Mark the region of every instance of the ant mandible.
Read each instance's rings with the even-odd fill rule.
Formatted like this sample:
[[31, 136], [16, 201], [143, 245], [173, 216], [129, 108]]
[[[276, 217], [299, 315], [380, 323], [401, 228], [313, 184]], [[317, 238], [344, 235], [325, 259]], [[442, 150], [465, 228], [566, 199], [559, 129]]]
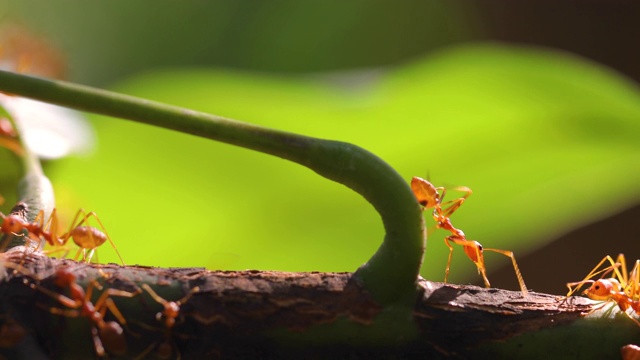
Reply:
[[91, 302], [92, 293], [94, 288], [101, 290], [101, 286], [94, 280], [88, 285], [86, 293], [76, 281], [76, 276], [66, 268], [58, 268], [54, 276], [54, 285], [63, 289], [68, 288], [69, 296], [59, 294], [40, 286], [36, 285], [39, 290], [56, 300], [68, 309], [58, 308], [45, 308], [52, 314], [74, 317], [86, 317], [92, 324], [91, 330], [96, 354], [100, 357], [105, 356], [105, 347], [108, 352], [118, 355], [125, 354], [127, 347], [122, 327], [117, 321], [104, 321], [108, 309], [122, 325], [126, 324], [125, 318], [115, 305], [111, 296], [134, 297], [141, 292], [131, 292], [110, 288], [103, 291], [95, 304]]
[[[83, 262], [90, 262], [96, 248], [103, 244], [108, 240], [114, 249], [122, 264], [124, 263], [115, 245], [107, 233], [105, 228], [95, 213], [91, 212], [87, 213], [82, 209], [77, 212], [67, 232], [58, 236], [58, 231], [59, 227], [56, 213], [56, 209], [53, 209], [48, 221], [44, 224], [44, 212], [41, 210], [36, 217], [33, 222], [29, 222], [16, 215], [6, 215], [0, 213], [0, 216], [4, 219], [0, 228], [0, 232], [7, 234], [19, 234], [24, 230], [28, 231], [30, 238], [34, 239], [44, 238], [46, 242], [52, 246], [64, 246], [70, 238], [80, 248], [74, 257], [74, 261], [78, 259], [81, 253]], [[92, 216], [101, 227], [102, 231], [92, 226], [82, 226]], [[80, 221], [77, 220], [83, 213], [84, 215]]]
[[467, 239], [463, 231], [454, 227], [451, 222], [450, 217], [464, 202], [472, 193], [471, 189], [464, 186], [453, 188], [453, 190], [465, 193], [462, 197], [450, 201], [442, 202], [447, 190], [443, 187], [436, 187], [426, 180], [419, 177], [413, 177], [411, 183], [412, 190], [423, 210], [433, 208], [433, 217], [436, 223], [437, 228], [449, 231], [452, 235], [446, 237], [444, 241], [450, 251], [445, 272], [445, 277], [444, 282], [447, 282], [453, 251], [452, 243], [462, 246], [464, 251], [467, 256], [476, 266], [484, 281], [486, 288], [491, 286], [486, 274], [486, 268], [483, 255], [484, 250], [498, 253], [508, 257], [512, 260], [513, 267], [523, 296], [527, 295], [528, 291], [516, 262], [513, 252], [499, 249], [485, 248], [477, 241]]
[[[153, 344], [141, 354], [138, 358], [141, 358], [145, 356], [157, 345], [157, 356], [163, 359], [170, 358], [173, 352], [173, 346], [171, 340], [172, 330], [180, 314], [180, 307], [186, 303], [194, 294], [200, 291], [200, 288], [196, 286], [189, 291], [184, 297], [176, 301], [169, 301], [159, 296], [148, 284], [142, 284], [141, 287], [148, 292], [151, 297], [163, 307], [162, 311], [158, 312], [156, 315], [156, 320], [164, 322], [165, 327], [164, 338], [160, 341]], [[176, 358], [180, 359], [180, 354], [178, 353]]]

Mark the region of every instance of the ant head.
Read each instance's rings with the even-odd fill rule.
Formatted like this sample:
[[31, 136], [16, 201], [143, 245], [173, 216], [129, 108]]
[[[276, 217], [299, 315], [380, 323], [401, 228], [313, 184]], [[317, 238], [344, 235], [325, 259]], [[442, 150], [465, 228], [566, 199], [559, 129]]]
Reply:
[[11, 233], [20, 233], [24, 228], [24, 222], [19, 216], [15, 215], [9, 215], [5, 216], [2, 222], [1, 229], [0, 231], [6, 234]]
[[620, 290], [620, 283], [616, 279], [610, 278], [612, 279], [601, 279], [594, 281], [593, 285], [583, 292], [591, 299], [594, 300], [607, 300], [610, 296], [613, 293]]

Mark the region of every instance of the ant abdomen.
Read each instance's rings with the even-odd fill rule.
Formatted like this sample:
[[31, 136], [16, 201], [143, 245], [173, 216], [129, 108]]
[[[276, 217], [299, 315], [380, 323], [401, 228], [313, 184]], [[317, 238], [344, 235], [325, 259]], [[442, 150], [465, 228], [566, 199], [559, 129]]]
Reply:
[[99, 331], [101, 340], [104, 346], [109, 353], [116, 355], [121, 355], [127, 352], [127, 348], [126, 340], [122, 328], [117, 322], [113, 321], [108, 321]]
[[107, 241], [107, 237], [104, 233], [93, 227], [89, 226], [76, 226], [70, 233], [70, 235], [73, 240], [75, 244], [82, 248], [87, 249], [92, 249], [98, 247]]

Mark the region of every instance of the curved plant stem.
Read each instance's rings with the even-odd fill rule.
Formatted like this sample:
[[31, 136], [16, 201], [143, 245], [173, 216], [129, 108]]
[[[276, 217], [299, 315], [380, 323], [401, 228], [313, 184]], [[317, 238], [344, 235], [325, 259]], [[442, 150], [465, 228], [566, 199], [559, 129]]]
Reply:
[[386, 233], [383, 243], [371, 259], [355, 273], [375, 298], [383, 304], [388, 304], [415, 293], [415, 284], [422, 260], [426, 239], [423, 220], [419, 206], [406, 181], [392, 168], [378, 157], [359, 147], [348, 143], [318, 139], [270, 129], [212, 115], [80, 85], [31, 77], [0, 70], [0, 91], [72, 108], [136, 121], [179, 131], [271, 154], [303, 165], [327, 178], [343, 184], [364, 196], [381, 215]]
[[48, 218], [55, 206], [55, 200], [53, 187], [50, 181], [43, 172], [41, 165], [37, 156], [26, 147], [21, 139], [21, 141], [24, 151], [20, 157], [23, 164], [24, 174], [18, 185], [18, 201], [27, 204], [27, 210], [26, 216], [29, 221], [33, 221], [40, 211], [43, 211], [45, 218]]
[[[52, 185], [48, 178], [44, 175], [41, 165], [37, 156], [27, 148], [21, 135], [21, 126], [4, 108], [0, 108], [0, 112], [3, 116], [8, 117], [12, 124], [18, 131], [15, 141], [19, 150], [14, 152], [21, 164], [21, 170], [23, 175], [18, 184], [17, 191], [17, 195], [18, 202], [26, 205], [21, 208], [25, 211], [24, 215], [28, 221], [33, 221], [41, 210], [42, 210], [46, 219], [55, 207], [54, 193]], [[3, 234], [0, 240], [0, 249], [5, 250], [12, 247], [25, 244], [25, 237], [8, 234]], [[44, 239], [40, 245], [44, 247]]]
[[0, 104], [0, 116], [6, 117], [17, 131], [17, 135], [10, 139], [14, 146], [13, 153], [18, 159], [21, 165], [21, 171], [23, 176], [18, 185], [18, 201], [27, 204], [27, 219], [32, 222], [40, 210], [44, 211], [46, 217], [49, 215], [55, 205], [53, 189], [50, 182], [43, 172], [39, 159], [25, 144], [22, 135], [22, 128], [21, 123], [9, 112]]

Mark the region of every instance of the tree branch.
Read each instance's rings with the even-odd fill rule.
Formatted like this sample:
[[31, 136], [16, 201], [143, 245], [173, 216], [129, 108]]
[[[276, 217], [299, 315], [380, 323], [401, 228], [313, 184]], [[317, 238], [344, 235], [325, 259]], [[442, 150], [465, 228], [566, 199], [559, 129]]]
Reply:
[[[96, 280], [103, 289], [119, 289], [134, 294], [133, 298], [110, 296], [126, 320], [124, 335], [127, 346], [120, 357], [133, 358], [143, 355], [153, 359], [169, 349], [172, 359], [180, 355], [184, 358], [385, 358], [390, 357], [477, 358], [490, 356], [502, 358], [538, 358], [544, 352], [547, 358], [575, 358], [578, 353], [591, 359], [617, 356], [620, 347], [633, 341], [639, 332], [636, 326], [624, 316], [613, 319], [594, 319], [583, 317], [593, 309], [593, 302], [584, 298], [571, 298], [535, 293], [523, 298], [520, 292], [436, 283], [420, 279], [411, 313], [378, 304], [352, 273], [290, 273], [266, 271], [210, 271], [203, 269], [168, 269], [81, 264], [65, 259], [52, 259], [38, 253], [27, 255], [19, 251], [10, 251], [4, 255], [5, 280], [0, 283], [1, 304], [0, 353], [10, 358], [31, 357], [38, 354], [55, 358], [87, 358], [95, 356], [89, 318], [49, 313], [51, 308], [65, 308], [53, 295], [69, 293], [55, 284], [59, 268], [74, 272], [84, 289]], [[163, 308], [141, 285], [147, 283], [166, 301], [177, 301], [192, 292], [191, 296], [182, 302], [175, 326], [169, 330], [158, 314]], [[583, 340], [585, 336], [599, 341], [591, 345]], [[102, 338], [105, 348], [109, 348], [109, 340]], [[108, 311], [106, 319], [115, 319]], [[70, 347], [66, 339], [75, 339]]]

